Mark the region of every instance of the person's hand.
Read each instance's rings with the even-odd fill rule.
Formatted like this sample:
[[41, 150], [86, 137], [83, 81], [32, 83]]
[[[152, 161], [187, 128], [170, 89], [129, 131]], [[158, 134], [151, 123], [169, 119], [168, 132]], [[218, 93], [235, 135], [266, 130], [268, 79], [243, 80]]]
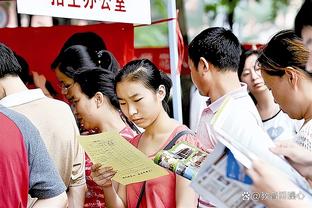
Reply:
[[33, 71], [32, 70], [33, 79], [34, 83], [37, 88], [40, 88], [47, 97], [53, 98], [53, 97], [50, 93], [46, 87], [46, 78], [45, 76], [41, 74], [39, 75], [37, 72]]
[[295, 143], [293, 140], [284, 140], [280, 141], [275, 142], [276, 146], [270, 149], [272, 152], [278, 155], [283, 155], [294, 168], [303, 176], [308, 180], [311, 181], [312, 179], [312, 152], [311, 152]]
[[263, 161], [258, 160], [254, 160], [252, 168], [247, 170], [248, 175], [252, 178], [253, 182], [253, 191], [258, 192], [264, 192], [269, 193], [282, 191], [286, 191], [294, 189], [296, 186], [289, 180], [287, 175]]
[[91, 171], [91, 176], [96, 184], [102, 187], [103, 188], [112, 187], [112, 178], [117, 172], [118, 171], [114, 171], [112, 167], [102, 167], [102, 165], [98, 163], [93, 165], [92, 164]]
[[281, 193], [285, 192], [286, 196], [283, 198], [280, 196], [276, 199], [267, 198], [259, 201], [269, 207], [277, 207], [275, 208], [284, 207], [298, 207], [298, 205], [303, 205], [300, 207], [306, 207], [306, 202], [299, 198], [291, 199], [288, 198], [287, 194], [291, 192], [296, 194], [302, 193], [304, 198], [306, 198], [303, 192], [295, 184], [291, 182], [287, 175], [270, 165], [258, 160], [254, 160], [252, 169], [247, 169], [248, 175], [252, 178], [253, 182], [252, 190], [257, 193], [264, 193], [269, 195], [276, 193]]
[[35, 86], [42, 89], [43, 88], [45, 88], [46, 80], [45, 76], [41, 74], [37, 74], [39, 73], [34, 71], [32, 73]]

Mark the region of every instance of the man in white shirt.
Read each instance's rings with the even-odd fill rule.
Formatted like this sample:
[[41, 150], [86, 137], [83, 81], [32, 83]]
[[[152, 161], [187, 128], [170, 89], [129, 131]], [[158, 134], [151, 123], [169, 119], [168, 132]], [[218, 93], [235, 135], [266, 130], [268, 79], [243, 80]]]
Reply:
[[[0, 104], [24, 115], [38, 128], [39, 132], [58, 171], [68, 191], [67, 192], [69, 207], [83, 207], [85, 192], [85, 179], [84, 156], [84, 152], [76, 137], [79, 133], [74, 117], [68, 105], [60, 101], [46, 97], [40, 89], [29, 90], [18, 76], [18, 72], [22, 70], [12, 51], [4, 45], [0, 43]], [[28, 206], [32, 205], [34, 200], [31, 200]]]

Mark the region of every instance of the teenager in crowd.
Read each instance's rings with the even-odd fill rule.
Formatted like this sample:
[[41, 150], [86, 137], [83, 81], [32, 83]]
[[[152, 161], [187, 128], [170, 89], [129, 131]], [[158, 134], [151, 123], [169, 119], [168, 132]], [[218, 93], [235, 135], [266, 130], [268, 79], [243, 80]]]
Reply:
[[[133, 124], [127, 120], [120, 110], [119, 103], [115, 94], [114, 85], [115, 74], [111, 71], [96, 67], [87, 67], [81, 69], [75, 74], [74, 83], [70, 92], [69, 95], [73, 104], [73, 111], [79, 122], [86, 130], [93, 129], [97, 129], [98, 132], [113, 131], [119, 132], [121, 136], [128, 140], [131, 139], [138, 133], [131, 129], [136, 127]], [[94, 165], [86, 153], [86, 175], [88, 191], [87, 190], [85, 201], [85, 207], [106, 207], [102, 188], [95, 183], [91, 177], [91, 166]], [[132, 124], [131, 128], [128, 124]]]
[[[145, 59], [141, 60], [136, 60], [128, 63], [118, 74], [115, 81], [115, 86], [116, 92], [122, 112], [133, 122], [138, 126], [146, 130], [131, 140], [131, 143], [151, 159], [171, 141], [175, 135], [188, 128], [175, 120], [169, 117], [166, 111], [168, 108], [167, 101], [172, 83], [168, 76], [163, 73], [149, 60]], [[114, 175], [116, 170], [109, 169], [105, 164], [97, 164], [92, 167], [92, 174], [97, 184], [101, 185], [104, 191], [106, 203], [110, 207], [127, 207], [131, 208], [138, 207], [196, 207], [197, 203], [197, 197], [193, 190], [189, 187], [189, 181], [170, 171], [168, 175], [144, 182], [131, 184], [126, 186], [120, 185], [117, 191], [113, 186], [111, 179]], [[194, 145], [200, 146], [198, 140], [191, 134], [185, 134], [178, 139], [178, 142], [186, 141]], [[142, 198], [138, 197], [142, 194]]]

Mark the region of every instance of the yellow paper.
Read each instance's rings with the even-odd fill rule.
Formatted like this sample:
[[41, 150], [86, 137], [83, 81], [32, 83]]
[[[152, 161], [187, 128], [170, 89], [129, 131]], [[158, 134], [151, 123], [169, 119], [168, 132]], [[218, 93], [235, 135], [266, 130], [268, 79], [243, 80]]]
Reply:
[[98, 134], [85, 136], [79, 136], [78, 139], [80, 143], [90, 158], [93, 163], [100, 163], [105, 166], [110, 166], [118, 172], [112, 179], [124, 185], [148, 180], [169, 174], [164, 169], [158, 166], [144, 154], [123, 138], [116, 132], [106, 132]]

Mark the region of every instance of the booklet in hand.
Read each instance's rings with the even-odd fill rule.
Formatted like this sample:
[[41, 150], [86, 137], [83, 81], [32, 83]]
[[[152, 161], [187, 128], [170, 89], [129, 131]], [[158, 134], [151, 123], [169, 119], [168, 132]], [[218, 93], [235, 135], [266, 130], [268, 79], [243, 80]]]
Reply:
[[173, 146], [171, 149], [167, 150], [163, 150], [157, 153], [154, 159], [154, 162], [162, 167], [174, 172], [177, 174], [182, 176], [190, 180], [196, 175], [202, 163], [205, 159], [207, 155], [207, 153], [196, 147], [189, 144], [189, 143], [185, 142], [181, 142]]

